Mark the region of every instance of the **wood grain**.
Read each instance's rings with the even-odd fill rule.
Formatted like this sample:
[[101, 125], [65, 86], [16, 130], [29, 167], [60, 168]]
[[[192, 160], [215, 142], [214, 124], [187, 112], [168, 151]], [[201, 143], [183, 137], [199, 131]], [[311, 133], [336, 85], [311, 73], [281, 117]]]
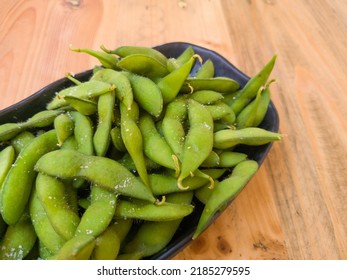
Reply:
[[280, 117], [280, 131], [286, 135], [283, 141], [274, 144], [267, 158], [257, 174], [221, 217], [200, 237], [178, 254], [174, 259], [347, 259], [347, 121], [346, 71], [347, 67], [347, 2], [336, 0], [329, 1], [319, 0], [294, 1], [286, 0], [184, 0], [114, 0], [49, 0], [45, 1], [23, 0], [0, 0], [0, 110], [19, 101], [69, 72], [78, 72], [92, 67], [98, 62], [84, 55], [71, 52], [68, 46], [96, 48], [103, 44], [110, 48], [122, 45], [139, 45], [150, 46], [173, 41], [186, 41], [212, 49], [221, 54], [249, 76], [254, 75], [276, 53], [278, 58], [273, 74], [277, 82], [272, 88], [272, 98]]

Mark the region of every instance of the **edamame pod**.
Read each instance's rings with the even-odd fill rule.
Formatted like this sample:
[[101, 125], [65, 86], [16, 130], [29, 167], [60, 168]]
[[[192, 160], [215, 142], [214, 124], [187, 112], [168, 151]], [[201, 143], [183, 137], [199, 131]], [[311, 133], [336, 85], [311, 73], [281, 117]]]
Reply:
[[54, 128], [55, 130], [57, 135], [58, 145], [61, 147], [67, 138], [71, 136], [73, 133], [74, 128], [74, 124], [72, 120], [68, 114], [61, 114], [55, 118], [54, 123]]
[[118, 62], [117, 66], [122, 69], [142, 76], [145, 76], [152, 80], [155, 80], [163, 77], [169, 73], [166, 67], [166, 64], [164, 64], [155, 58], [151, 56], [142, 54], [133, 54], [125, 57]]
[[141, 131], [143, 138], [143, 146], [145, 155], [150, 159], [155, 162], [165, 167], [178, 171], [179, 167], [178, 166], [178, 160], [175, 160], [175, 156], [172, 150], [166, 141], [159, 133], [156, 128], [154, 121], [149, 114], [143, 114], [139, 120], [139, 127]]
[[189, 95], [190, 98], [195, 100], [202, 104], [206, 105], [210, 105], [216, 102], [221, 101], [224, 99], [224, 95], [216, 91], [210, 90], [198, 90], [200, 91], [196, 91]]
[[125, 146], [121, 135], [121, 128], [116, 126], [112, 128], [110, 132], [111, 138], [113, 145], [117, 150], [121, 152], [125, 152], [127, 151]]
[[38, 171], [51, 176], [55, 176], [63, 179], [84, 178], [99, 186], [116, 193], [145, 200], [151, 202], [155, 202], [155, 198], [147, 186], [142, 183], [139, 179], [119, 163], [111, 159], [102, 157], [86, 155], [77, 151], [69, 150], [58, 150], [46, 154], [37, 161], [35, 168]]
[[158, 86], [151, 80], [145, 77], [131, 73], [125, 73], [130, 80], [133, 92], [134, 98], [140, 107], [142, 108], [150, 114], [155, 117], [159, 117], [163, 109], [163, 99], [162, 94]]
[[221, 101], [219, 102], [217, 102], [211, 105], [205, 105], [205, 107], [210, 113], [214, 121], [215, 120], [222, 120], [227, 123], [229, 124], [233, 124], [234, 123], [236, 118], [234, 113], [230, 107], [225, 103]]
[[193, 236], [193, 239], [197, 238], [203, 231], [216, 213], [236, 196], [243, 188], [246, 184], [253, 176], [258, 169], [258, 162], [251, 160], [246, 160], [248, 161], [243, 161], [236, 165], [229, 177], [225, 179], [218, 183], [212, 191], [211, 195], [207, 201], [204, 208], [199, 220], [197, 228]]
[[93, 184], [91, 188], [91, 204], [82, 215], [81, 220], [76, 230], [75, 235], [91, 235], [95, 237], [99, 236], [109, 225], [113, 217], [114, 217], [117, 199], [117, 195], [113, 192], [108, 191], [110, 190], [103, 189], [94, 184]]
[[96, 242], [95, 247], [92, 254], [92, 259], [97, 260], [115, 260], [117, 257], [121, 246], [123, 241], [130, 230], [132, 225], [132, 219], [117, 219], [113, 222], [112, 222], [106, 230], [96, 238]]
[[94, 153], [94, 148], [93, 139], [94, 131], [92, 122], [90, 118], [90, 117], [84, 115], [76, 111], [69, 112], [69, 113], [74, 123], [74, 136], [78, 146], [77, 150], [87, 155], [93, 155]]
[[250, 102], [247, 106], [243, 108], [236, 118], [236, 124], [238, 129], [248, 127], [257, 127], [261, 123], [264, 118], [269, 106], [270, 102], [270, 93], [269, 84], [275, 80], [271, 80], [266, 86], [259, 89], [257, 94], [254, 100]]
[[90, 259], [92, 253], [95, 246], [95, 239], [93, 236], [89, 235], [79, 235], [74, 237], [67, 241], [57, 253], [50, 258], [52, 260], [86, 260]]
[[196, 58], [199, 57], [194, 55], [185, 63], [180, 67], [171, 72], [167, 75], [161, 79], [159, 81], [157, 84], [162, 94], [164, 104], [166, 104], [173, 100], [176, 97], [185, 81], [187, 77], [188, 77]]
[[124, 104], [127, 109], [130, 109], [133, 101], [133, 94], [130, 82], [126, 75], [123, 72], [117, 71], [110, 69], [102, 69], [96, 73], [92, 76], [91, 80], [98, 80], [106, 82], [115, 85], [115, 90], [117, 98]]
[[215, 74], [215, 70], [214, 65], [211, 59], [207, 59], [198, 70], [195, 75], [196, 78], [213, 78]]
[[22, 215], [29, 199], [29, 198], [36, 175], [34, 167], [38, 159], [43, 155], [58, 148], [56, 134], [55, 130], [51, 130], [35, 138], [26, 148], [21, 151], [14, 164], [9, 171], [3, 183], [0, 201], [2, 215], [7, 224], [12, 225], [18, 221]]
[[190, 127], [185, 140], [183, 153], [182, 156], [181, 172], [178, 178], [178, 187], [182, 188], [182, 183], [183, 179], [187, 177], [196, 170], [201, 164], [208, 156], [212, 150], [213, 146], [213, 121], [212, 117], [210, 113], [204, 106], [197, 102], [189, 98], [188, 103], [188, 115], [189, 123]]
[[[160, 195], [164, 195], [177, 192], [184, 192], [190, 190], [194, 190], [199, 188], [203, 186], [210, 181], [208, 178], [199, 176], [190, 176], [186, 178], [182, 181], [183, 190], [177, 187], [177, 179], [174, 174], [168, 173], [153, 173], [149, 174], [150, 185], [152, 190], [153, 194], [157, 196]], [[216, 169], [210, 168], [208, 169], [204, 169], [202, 173], [206, 174], [212, 178], [215, 179], [219, 178], [227, 169], [220, 168]]]
[[232, 100], [231, 105], [230, 105], [237, 116], [241, 110], [255, 97], [260, 87], [264, 86], [273, 69], [277, 57], [276, 55], [271, 58], [271, 59], [263, 68], [260, 72], [251, 78]]
[[72, 51], [77, 52], [82, 52], [90, 55], [98, 59], [99, 61], [104, 67], [114, 69], [118, 69], [117, 64], [119, 61], [119, 59], [115, 56], [109, 53], [107, 53], [90, 49], [84, 48], [71, 48]]
[[20, 133], [13, 138], [11, 140], [11, 145], [14, 147], [16, 154], [19, 154], [21, 150], [22, 150], [35, 138], [34, 134], [29, 131], [24, 131]]
[[256, 127], [249, 127], [241, 129], [227, 129], [218, 131], [214, 133], [214, 141], [213, 146], [218, 149], [225, 149], [233, 147], [239, 144], [252, 145], [250, 146], [263, 145], [275, 141], [281, 140], [282, 136], [280, 133], [269, 131], [262, 128]]
[[93, 138], [94, 149], [97, 156], [105, 156], [106, 153], [109, 147], [110, 141], [111, 141], [111, 137], [110, 133], [112, 125], [113, 115], [115, 104], [115, 92], [111, 92], [103, 95], [99, 97], [98, 102], [98, 123], [96, 129], [94, 133]]
[[79, 214], [71, 209], [66, 198], [65, 187], [62, 181], [54, 177], [45, 175], [39, 172], [36, 179], [36, 194], [42, 205], [45, 210], [51, 224], [55, 231], [66, 240], [70, 239], [74, 236], [76, 229], [80, 222]]
[[162, 121], [162, 131], [165, 138], [167, 142], [176, 156], [180, 159], [183, 152], [184, 146], [185, 137], [186, 133], [183, 124], [188, 114], [187, 103], [184, 98], [177, 98], [171, 102], [167, 105], [166, 110], [164, 117]]
[[110, 91], [114, 91], [114, 86], [108, 83], [96, 80], [90, 80], [80, 84], [65, 88], [58, 92], [55, 96], [47, 105], [47, 109], [51, 109], [49, 110], [60, 108], [69, 104], [63, 97], [70, 96], [81, 98], [88, 99], [99, 96]]
[[186, 80], [186, 84], [182, 86], [181, 91], [185, 93], [189, 93], [193, 91], [193, 92], [201, 90], [211, 90], [216, 91], [222, 93], [227, 93], [236, 91], [240, 86], [238, 82], [230, 78], [226, 77], [201, 78], [188, 77]]
[[[147, 257], [153, 255], [163, 249], [169, 243], [176, 232], [180, 224], [181, 224], [182, 218], [178, 218], [178, 219], [170, 221], [153, 222], [149, 221], [145, 221], [140, 227], [133, 238], [126, 244], [124, 249], [124, 253], [129, 254], [138, 254], [143, 257]], [[167, 201], [171, 203], [183, 205], [188, 205], [191, 203], [193, 196], [193, 192], [187, 192], [181, 193], [171, 194], [167, 196]]]
[[92, 115], [96, 113], [97, 109], [97, 104], [95, 101], [88, 99], [78, 97], [74, 96], [65, 96], [64, 99], [67, 103], [77, 111], [84, 115]]
[[0, 193], [1, 195], [2, 185], [2, 184], [15, 159], [15, 151], [14, 147], [10, 145], [0, 151]]
[[119, 218], [128, 219], [128, 218], [135, 219], [139, 219], [147, 221], [166, 221], [175, 220], [186, 216], [192, 213], [194, 206], [189, 204], [190, 205], [183, 205], [174, 203], [164, 202], [160, 203], [160, 205], [140, 202], [135, 202], [123, 200], [119, 200], [115, 213], [115, 217]]
[[62, 113], [64, 111], [58, 110], [45, 110], [37, 113], [33, 116], [25, 121], [26, 122], [16, 123], [7, 123], [0, 125], [0, 142], [3, 141], [9, 140], [11, 139], [21, 132], [29, 128], [38, 128], [47, 126], [53, 123], [55, 117]]
[[31, 222], [29, 214], [25, 211], [22, 216], [16, 224], [9, 225], [3, 238], [0, 243], [0, 260], [19, 260], [24, 259], [34, 246], [37, 238], [36, 234]]
[[228, 168], [234, 167], [235, 166], [239, 163], [247, 159], [248, 155], [243, 153], [225, 150], [223, 150], [219, 155], [219, 167]]
[[38, 198], [36, 194], [36, 190], [34, 189], [31, 196], [29, 204], [29, 211], [32, 223], [38, 238], [50, 252], [56, 254], [66, 241], [63, 237], [56, 232], [51, 223], [44, 208], [43, 207], [41, 202]]
[[167, 60], [166, 56], [164, 55], [160, 52], [152, 48], [140, 46], [123, 46], [119, 47], [114, 50], [108, 50], [104, 47], [102, 49], [108, 53], [112, 53], [117, 55], [123, 58], [127, 56], [135, 54], [139, 54], [146, 55], [152, 57], [160, 62], [165, 65]]
[[167, 59], [167, 63], [166, 64], [169, 71], [171, 72], [176, 69], [180, 67], [190, 59], [195, 53], [195, 52], [192, 46], [188, 46], [177, 58], [172, 57]]
[[121, 136], [124, 144], [127, 150], [135, 165], [137, 171], [141, 179], [147, 186], [149, 185], [147, 172], [144, 154], [143, 149], [143, 137], [140, 129], [137, 123], [139, 111], [138, 107], [136, 102], [133, 102], [131, 110], [127, 110], [123, 104], [120, 104], [121, 118]]

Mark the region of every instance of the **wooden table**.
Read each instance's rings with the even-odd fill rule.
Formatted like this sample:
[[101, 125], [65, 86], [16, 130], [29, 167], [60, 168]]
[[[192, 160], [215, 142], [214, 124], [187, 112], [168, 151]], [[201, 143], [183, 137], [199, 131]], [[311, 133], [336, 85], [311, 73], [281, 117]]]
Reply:
[[281, 142], [276, 142], [258, 173], [221, 217], [200, 237], [178, 254], [174, 259], [347, 259], [347, 93], [346, 71], [347, 67], [347, 1], [299, 0], [125, 0], [0, 0], [0, 110], [30, 95], [49, 83], [63, 76], [67, 71], [76, 72], [90, 68], [98, 62], [85, 55], [71, 52], [68, 46], [78, 47], [97, 48], [102, 44], [110, 48], [122, 45], [136, 45], [151, 46], [174, 41], [186, 41], [215, 50], [248, 75], [254, 75], [275, 53], [279, 56], [272, 76], [279, 80], [272, 88], [272, 98], [280, 116], [280, 132], [286, 135]]

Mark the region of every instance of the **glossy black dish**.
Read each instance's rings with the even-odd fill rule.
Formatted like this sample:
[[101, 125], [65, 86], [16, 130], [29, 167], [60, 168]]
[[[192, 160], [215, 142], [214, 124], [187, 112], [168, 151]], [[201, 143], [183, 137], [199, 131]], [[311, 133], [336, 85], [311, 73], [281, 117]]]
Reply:
[[[24, 121], [36, 113], [46, 108], [46, 104], [52, 99], [55, 94], [64, 88], [72, 86], [72, 82], [65, 77], [52, 83], [25, 99], [15, 104], [0, 111], [0, 124], [11, 122], [17, 122]], [[203, 60], [211, 59], [215, 66], [215, 76], [223, 76], [232, 78], [240, 83], [241, 87], [245, 85], [250, 78], [219, 54], [211, 50], [193, 44], [182, 42], [174, 42], [153, 47], [168, 57], [176, 57], [182, 53], [188, 46], [192, 46], [197, 54], [199, 54]], [[195, 208], [194, 212], [183, 220], [180, 227], [171, 241], [165, 249], [149, 258], [158, 260], [169, 259], [174, 256], [192, 241], [192, 237], [197, 225], [203, 206], [199, 201], [194, 200]], [[265, 118], [259, 127], [272, 131], [277, 132], [279, 128], [279, 118], [274, 104], [271, 102]], [[248, 147], [242, 151], [247, 153], [250, 158], [256, 160], [260, 166], [268, 154], [272, 144], [270, 144], [254, 147]], [[81, 81], [88, 80], [92, 74], [92, 70], [88, 70], [83, 72], [76, 74], [76, 78]], [[195, 65], [191, 72], [194, 73], [199, 65]], [[219, 213], [213, 218], [216, 219], [222, 213]]]

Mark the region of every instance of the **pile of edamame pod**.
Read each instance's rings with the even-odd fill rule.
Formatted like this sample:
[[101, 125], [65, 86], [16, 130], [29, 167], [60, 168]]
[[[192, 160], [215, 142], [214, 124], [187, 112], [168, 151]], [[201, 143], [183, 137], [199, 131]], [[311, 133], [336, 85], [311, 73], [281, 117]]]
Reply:
[[[259, 127], [268, 109], [270, 102], [270, 76], [276, 60], [276, 55], [254, 76], [242, 87], [232, 78], [215, 76], [215, 66], [210, 59], [203, 61], [190, 45], [177, 57], [167, 57], [153, 48], [133, 46], [122, 46], [110, 51], [101, 45], [101, 50], [83, 49], [71, 49], [77, 52], [82, 52], [97, 58], [100, 64], [94, 68], [91, 77], [86, 81], [80, 81], [71, 74], [66, 75], [73, 85], [61, 90], [51, 99], [46, 108], [22, 122], [0, 124], [0, 259], [102, 259], [142, 259], [147, 258], [163, 250], [174, 236], [184, 218], [195, 213], [194, 201], [201, 201], [203, 208], [193, 238], [198, 237], [211, 222], [215, 214], [220, 212], [242, 189], [258, 169], [258, 163], [245, 153], [238, 151], [237, 147], [262, 145], [282, 139], [280, 134]], [[193, 65], [199, 70], [192, 74]]]

